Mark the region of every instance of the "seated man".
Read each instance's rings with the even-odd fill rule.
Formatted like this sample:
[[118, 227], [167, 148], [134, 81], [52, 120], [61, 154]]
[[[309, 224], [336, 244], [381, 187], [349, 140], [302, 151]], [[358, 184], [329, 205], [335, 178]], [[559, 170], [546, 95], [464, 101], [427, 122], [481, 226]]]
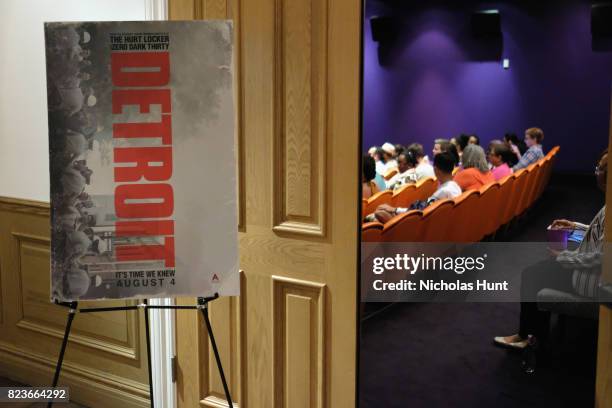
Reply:
[[[461, 189], [457, 183], [453, 181], [452, 173], [455, 163], [455, 158], [451, 153], [447, 152], [437, 154], [434, 158], [434, 172], [439, 182], [439, 186], [432, 196], [427, 199], [426, 204], [428, 205], [437, 200], [453, 198], [457, 197], [462, 193]], [[407, 212], [410, 208], [397, 208], [384, 204], [378, 207], [373, 216], [379, 221], [383, 223], [388, 221], [396, 215]], [[371, 219], [371, 215], [367, 216]]]
[[[527, 268], [522, 272], [521, 281], [521, 306], [518, 333], [508, 336], [494, 337], [494, 342], [500, 345], [516, 349], [522, 349], [528, 346], [528, 336], [533, 335], [541, 342], [546, 340], [550, 321], [550, 312], [542, 311], [538, 309], [537, 303], [533, 301], [541, 289], [550, 288], [565, 292], [574, 293], [583, 297], [596, 299], [601, 273], [601, 262], [604, 240], [605, 205], [596, 215], [588, 226], [583, 224], [566, 220], [555, 220], [552, 224], [552, 228], [565, 229], [577, 229], [586, 230], [583, 240], [576, 251], [566, 250], [559, 253], [551, 249], [552, 259], [543, 261]], [[608, 164], [607, 149], [601, 156], [595, 171], [598, 187], [605, 192]]]

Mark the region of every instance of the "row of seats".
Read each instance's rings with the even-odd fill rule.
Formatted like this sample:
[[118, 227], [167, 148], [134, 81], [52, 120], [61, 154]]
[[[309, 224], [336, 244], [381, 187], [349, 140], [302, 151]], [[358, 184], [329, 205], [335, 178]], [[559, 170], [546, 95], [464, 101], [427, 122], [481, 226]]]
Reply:
[[[481, 240], [526, 211], [541, 195], [549, 181], [559, 148], [557, 145], [541, 160], [498, 181], [487, 185], [478, 190], [469, 190], [454, 199], [436, 201], [423, 210], [414, 210], [398, 215], [384, 225], [378, 222], [365, 223], [362, 227], [362, 242], [476, 242]], [[401, 191], [395, 193], [382, 192], [371, 198], [380, 201], [383, 195], [391, 206], [398, 202]], [[376, 207], [368, 202], [366, 211], [372, 212]], [[415, 185], [414, 191], [418, 191], [427, 181]], [[429, 195], [423, 197], [425, 192], [415, 199], [424, 199], [434, 192], [430, 190]], [[401, 206], [408, 207], [405, 200]], [[435, 191], [435, 181], [433, 187]]]
[[369, 214], [373, 213], [380, 204], [388, 204], [397, 207], [408, 207], [414, 202], [418, 200], [425, 200], [433, 194], [437, 188], [437, 182], [435, 178], [428, 177], [416, 183], [405, 185], [394, 191], [388, 190], [381, 191], [373, 195], [368, 199], [362, 199], [362, 218]]

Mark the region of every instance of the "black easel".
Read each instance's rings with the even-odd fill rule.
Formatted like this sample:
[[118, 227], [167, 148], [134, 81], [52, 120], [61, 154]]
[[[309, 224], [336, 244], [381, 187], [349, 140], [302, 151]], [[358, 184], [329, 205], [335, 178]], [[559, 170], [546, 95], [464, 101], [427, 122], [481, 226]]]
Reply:
[[[142, 304], [129, 306], [115, 307], [78, 309], [78, 302], [63, 302], [55, 301], [56, 304], [69, 308], [67, 322], [64, 336], [59, 354], [52, 385], [54, 389], [57, 385], [71, 328], [72, 322], [77, 312], [85, 313], [115, 311], [134, 310], [141, 308], [144, 310], [145, 318], [145, 327], [147, 350], [149, 384], [151, 407], [154, 408], [153, 393], [153, 386], [151, 366], [151, 356], [150, 337], [149, 314], [148, 309], [173, 309], [177, 310], [190, 309], [196, 309], [201, 311], [205, 322], [214, 354], [229, 408], [233, 408], [232, 400], [213, 333], [208, 313], [208, 303], [220, 296], [216, 292], [215, 295], [210, 297], [198, 297], [196, 306], [183, 306], [149, 305], [147, 300], [145, 299]], [[51, 408], [54, 402], [50, 401], [46, 408]]]

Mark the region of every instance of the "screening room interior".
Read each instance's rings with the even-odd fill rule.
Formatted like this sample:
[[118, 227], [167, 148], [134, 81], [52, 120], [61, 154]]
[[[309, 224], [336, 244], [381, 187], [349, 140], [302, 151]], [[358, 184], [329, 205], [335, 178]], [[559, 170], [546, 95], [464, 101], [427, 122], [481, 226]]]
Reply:
[[[0, 6], [0, 50], [5, 57], [0, 65], [0, 278], [0, 387], [49, 386], [54, 379], [69, 310], [50, 301], [51, 219], [44, 21], [232, 20], [233, 24], [233, 89], [237, 222], [237, 229], [240, 296], [222, 296], [207, 306], [218, 352], [214, 350], [202, 313], [192, 310], [149, 310], [147, 323], [140, 299], [78, 302], [80, 308], [125, 307], [129, 310], [75, 314], [57, 385], [70, 389], [70, 407], [226, 407], [232, 406], [249, 408], [366, 407], [612, 406], [612, 310], [569, 286], [550, 310], [532, 310], [538, 317], [547, 316], [548, 337], [532, 373], [525, 373], [523, 349], [531, 344], [518, 328], [523, 310], [520, 302], [368, 301], [369, 277], [361, 267], [365, 245], [422, 242], [547, 243], [547, 227], [557, 219], [588, 226], [599, 219], [597, 242], [605, 241], [602, 209], [609, 186], [605, 153], [610, 137], [612, 86], [612, 12], [587, 1], [430, 2], [420, 3], [385, 0], [66, 0], [6, 0]], [[197, 303], [194, 297], [149, 299], [152, 306], [185, 306]], [[602, 275], [584, 288], [597, 291], [610, 278], [604, 251]], [[212, 171], [195, 179], [223, 179], [226, 175]], [[217, 353], [225, 373], [222, 380], [216, 360]], [[13, 406], [45, 406], [22, 402]]]
[[[607, 270], [605, 265], [593, 274], [560, 267], [566, 254], [550, 251], [551, 227], [584, 224], [600, 231], [598, 257], [604, 250], [605, 179], [598, 166], [607, 166], [612, 88], [612, 58], [608, 25], [601, 25], [607, 6], [584, 1], [542, 2], [435, 2], [421, 3], [366, 0], [363, 19], [362, 202], [362, 247], [359, 392], [360, 406], [464, 407], [497, 406], [607, 406], [606, 387], [607, 308], [599, 306], [597, 294]], [[416, 293], [402, 297], [381, 284], [382, 261], [399, 253], [481, 255], [477, 248], [508, 252], [521, 266], [506, 267], [526, 285], [538, 276], [552, 276], [535, 289], [529, 302], [500, 297], [474, 301], [457, 296], [444, 300]], [[588, 244], [568, 242], [567, 250], [583, 252]], [[568, 285], [561, 286], [561, 275]]]

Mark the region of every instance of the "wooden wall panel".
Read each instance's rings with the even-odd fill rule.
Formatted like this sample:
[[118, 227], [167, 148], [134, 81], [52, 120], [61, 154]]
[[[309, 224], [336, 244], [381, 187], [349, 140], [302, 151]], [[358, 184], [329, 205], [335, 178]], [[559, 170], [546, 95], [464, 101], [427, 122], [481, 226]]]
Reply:
[[276, 0], [275, 38], [277, 43], [275, 57], [275, 153], [274, 230], [308, 235], [323, 236], [325, 221], [326, 124], [327, 48], [327, 0]]
[[274, 358], [274, 383], [275, 407], [296, 408], [322, 408], [324, 403], [325, 365], [325, 309], [324, 284], [288, 278], [272, 276], [273, 292]]
[[[4, 320], [0, 336], [0, 375], [18, 381], [35, 385], [50, 385], [66, 322], [67, 309], [50, 303], [49, 294], [50, 245], [49, 230], [49, 204], [0, 197], [0, 275]], [[60, 382], [71, 387], [71, 395], [74, 400], [90, 406], [102, 406], [143, 407], [148, 406], [148, 382], [144, 339], [139, 335], [143, 330], [143, 322], [138, 312], [123, 312], [97, 314], [76, 314]], [[99, 306], [96, 302], [81, 302], [81, 307], [95, 304]], [[126, 303], [117, 301], [104, 303], [120, 305]]]

